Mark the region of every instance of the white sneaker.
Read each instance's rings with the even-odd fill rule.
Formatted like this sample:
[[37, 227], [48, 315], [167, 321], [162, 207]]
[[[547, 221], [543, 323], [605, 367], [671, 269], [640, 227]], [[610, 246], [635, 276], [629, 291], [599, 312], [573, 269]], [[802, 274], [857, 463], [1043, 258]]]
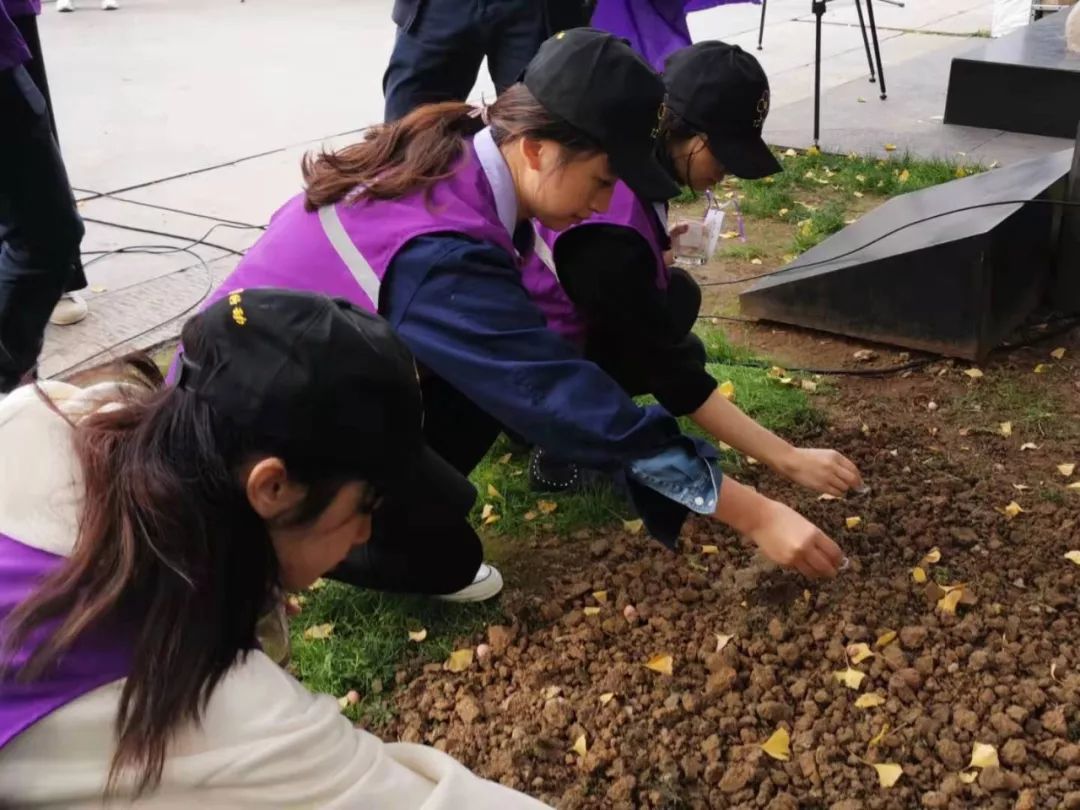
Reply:
[[459, 603], [487, 601], [500, 593], [503, 588], [503, 579], [499, 571], [492, 566], [482, 563], [479, 568], [471, 585], [453, 593], [435, 596], [435, 598], [445, 601]]
[[88, 314], [88, 305], [82, 297], [75, 293], [66, 293], [61, 296], [50, 317], [50, 322], [59, 326], [65, 326], [77, 323], [86, 318]]
[[117, 0], [102, 0], [101, 6], [103, 10], [118, 10], [118, 4]]
[[56, 9], [59, 12], [73, 12], [75, 9], [74, 0], [57, 0]]

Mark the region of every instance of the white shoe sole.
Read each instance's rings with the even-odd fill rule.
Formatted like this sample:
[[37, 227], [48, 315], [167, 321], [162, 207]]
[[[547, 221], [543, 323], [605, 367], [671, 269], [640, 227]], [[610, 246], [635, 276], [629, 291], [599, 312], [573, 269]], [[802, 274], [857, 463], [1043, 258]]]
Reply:
[[58, 302], [50, 316], [50, 323], [59, 326], [69, 326], [80, 322], [88, 316], [89, 310], [87, 303], [81, 298], [74, 300], [63, 298]]
[[442, 601], [457, 603], [473, 603], [487, 601], [500, 593], [504, 586], [503, 578], [498, 570], [492, 566], [486, 564], [487, 576], [456, 592], [437, 596], [435, 598]]

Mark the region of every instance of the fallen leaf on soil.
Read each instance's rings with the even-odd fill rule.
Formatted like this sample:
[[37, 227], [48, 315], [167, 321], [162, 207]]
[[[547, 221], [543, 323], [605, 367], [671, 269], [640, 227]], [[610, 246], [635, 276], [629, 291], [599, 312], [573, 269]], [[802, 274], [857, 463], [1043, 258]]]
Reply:
[[470, 648], [453, 651], [445, 663], [444, 667], [451, 672], [457, 673], [465, 671], [473, 664], [474, 651]]
[[576, 753], [583, 758], [587, 755], [587, 749], [586, 736], [583, 734], [576, 739], [572, 748], [572, 751]]
[[778, 216], [782, 217], [787, 215], [786, 214], [790, 211], [789, 210], [788, 208], [781, 208], [778, 212]]
[[608, 692], [600, 695], [599, 700], [602, 706], [606, 705], [614, 699], [615, 695], [614, 693]]
[[498, 459], [498, 464], [508, 464], [512, 458], [512, 453], [507, 453]]
[[761, 749], [769, 756], [780, 761], [787, 761], [791, 759], [790, 742], [790, 737], [786, 729], [782, 728], [778, 728], [770, 737], [766, 742], [761, 745]]
[[721, 652], [733, 638], [733, 635], [723, 634], [716, 634], [717, 643], [715, 651], [717, 653]]
[[854, 704], [856, 708], [872, 708], [883, 704], [887, 701], [883, 696], [873, 693], [860, 696]]
[[502, 518], [496, 514], [490, 514], [487, 518], [483, 520], [483, 525], [490, 525], [497, 522]]
[[838, 497], [828, 493], [824, 493], [819, 496], [818, 500], [823, 501], [827, 501], [838, 500]]
[[319, 578], [309, 586], [308, 590], [318, 590], [325, 587], [327, 582], [324, 578]]
[[865, 196], [863, 192], [857, 191], [853, 191], [853, 196], [860, 199], [864, 197]]
[[898, 780], [903, 773], [901, 765], [891, 763], [872, 764], [878, 775], [880, 786], [886, 788], [892, 787]]
[[593, 606], [585, 607], [583, 611], [585, 616], [591, 616], [599, 614], [601, 611], [600, 607]]
[[881, 649], [885, 647], [896, 639], [898, 635], [896, 631], [888, 631], [880, 636], [875, 643], [876, 648]]
[[1010, 520], [1016, 517], [1025, 511], [1016, 501], [1012, 501], [1001, 510]]
[[714, 545], [703, 545], [701, 548], [701, 553], [707, 555], [714, 554], [718, 554], [718, 547]]
[[93, 293], [102, 293], [107, 291], [107, 288], [103, 286], [94, 286], [90, 288]]
[[1063, 359], [1066, 353], [1066, 349], [1063, 347], [1059, 347], [1052, 351], [1050, 354], [1054, 359], [1061, 360]]
[[978, 379], [984, 377], [984, 373], [980, 369], [976, 368], [971, 368], [964, 371], [966, 375], [973, 379]]
[[550, 514], [558, 509], [558, 503], [553, 501], [539, 500], [537, 503], [537, 507], [541, 514]]
[[849, 667], [842, 671], [834, 672], [834, 678], [838, 681], [844, 684], [847, 688], [855, 690], [859, 689], [862, 682], [865, 677], [865, 673]]
[[767, 372], [767, 377], [778, 379], [787, 376], [786, 370], [782, 368], [777, 366], [772, 366]]
[[545, 688], [544, 693], [544, 698], [547, 700], [551, 700], [558, 696], [562, 692], [561, 687], [554, 685], [552, 685]]
[[1032, 450], [1038, 450], [1039, 446], [1032, 442], [1028, 442], [1021, 445], [1020, 449], [1021, 451]]
[[811, 380], [807, 380], [803, 379], [800, 384], [802, 389], [810, 393], [815, 393], [817, 390], [817, 383]]
[[934, 547], [924, 556], [922, 562], [924, 563], [935, 564], [941, 561], [941, 553], [939, 547]]
[[758, 459], [748, 456], [746, 458], [746, 463], [750, 466], [754, 466], [759, 464]]
[[942, 612], [949, 614], [955, 614], [957, 606], [960, 602], [963, 595], [963, 586], [958, 586], [950, 590], [938, 601], [937, 606]]
[[1069, 484], [1065, 487], [1070, 490], [1080, 490], [1080, 482], [1075, 482], [1073, 483]]
[[643, 520], [639, 519], [633, 520], [624, 520], [623, 523], [624, 530], [631, 535], [636, 535], [640, 533], [643, 527]]
[[484, 504], [481, 515], [481, 519], [485, 521], [494, 513], [494, 508], [492, 504]]
[[1060, 683], [1056, 676], [1056, 672], [1057, 662], [1055, 661], [1051, 663], [1050, 670], [1050, 675], [1053, 681]]
[[971, 784], [975, 782], [978, 777], [978, 771], [969, 771], [967, 772], [960, 772], [959, 777], [960, 781], [966, 784]]
[[885, 723], [877, 735], [869, 741], [868, 746], [873, 747], [878, 745], [883, 742], [888, 733], [890, 727], [889, 723]]
[[876, 359], [878, 355], [875, 351], [868, 349], [861, 349], [853, 353], [853, 357], [856, 361], [863, 362], [868, 362]]
[[868, 658], [873, 657], [874, 654], [866, 643], [855, 643], [847, 646], [846, 653], [852, 664], [857, 664]]
[[969, 767], [974, 768], [979, 768], [1000, 767], [1000, 764], [996, 748], [992, 745], [977, 742], [974, 743], [971, 761]]
[[927, 580], [927, 575], [925, 571], [922, 567], [916, 567], [912, 569], [912, 580], [918, 584], [924, 584]]
[[1013, 483], [1013, 488], [1020, 492], [1030, 491], [1031, 487], [1023, 484], [1017, 484]]
[[719, 393], [726, 399], [730, 401], [734, 399], [735, 395], [735, 387], [732, 381], [729, 380], [722, 383], [718, 386]]
[[737, 231], [727, 231], [721, 234], [720, 238], [724, 240], [728, 240], [736, 238], [739, 235]]
[[845, 524], [847, 529], [854, 529], [858, 527], [862, 522], [862, 518], [857, 516], [854, 516], [845, 518]]
[[410, 641], [418, 643], [423, 642], [427, 637], [427, 630], [422, 628], [420, 630], [408, 632], [408, 637]]
[[533, 521], [538, 517], [538, 513], [530, 510], [523, 515], [523, 519], [526, 521]]
[[592, 593], [593, 598], [600, 604], [606, 604], [608, 597], [607, 590], [600, 590]]
[[999, 427], [999, 432], [1001, 436], [1007, 437], [1011, 436], [1013, 431], [1013, 427], [1011, 422], [1002, 422]]
[[809, 156], [816, 156], [821, 154], [820, 149], [816, 146], [813, 145], [807, 148], [806, 153]]
[[1045, 364], [1040, 363], [1035, 366], [1033, 371], [1037, 374], [1041, 374], [1044, 373], [1052, 368], [1052, 365]]
[[898, 179], [899, 183], [906, 183], [910, 178], [910, 172], [906, 169], [899, 174]]
[[1071, 477], [1076, 467], [1075, 463], [1069, 463], [1065, 464], [1061, 464], [1057, 466], [1057, 470], [1065, 477]]
[[797, 152], [792, 148], [788, 148], [783, 154], [787, 157], [793, 157], [797, 156]]
[[504, 499], [503, 495], [490, 483], [487, 488], [487, 494], [491, 497], [498, 499]]
[[763, 263], [761, 259], [759, 258], [755, 258], [750, 260], [751, 265], [762, 265]]
[[326, 623], [310, 626], [303, 632], [303, 637], [308, 640], [319, 640], [329, 638], [332, 634], [334, 627], [333, 623]]
[[645, 665], [650, 670], [669, 676], [673, 674], [673, 660], [671, 655], [663, 654], [652, 656]]
[[1072, 550], [1064, 553], [1064, 558], [1072, 562], [1077, 565], [1080, 565], [1080, 550]]

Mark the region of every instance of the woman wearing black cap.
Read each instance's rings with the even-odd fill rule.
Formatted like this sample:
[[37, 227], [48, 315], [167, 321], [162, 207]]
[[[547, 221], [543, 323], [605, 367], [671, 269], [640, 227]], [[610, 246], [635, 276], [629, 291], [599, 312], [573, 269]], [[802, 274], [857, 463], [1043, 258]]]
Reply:
[[[547, 40], [517, 83], [483, 111], [456, 102], [421, 107], [394, 123], [371, 128], [362, 143], [305, 160], [306, 191], [285, 204], [216, 295], [237, 287], [276, 286], [320, 290], [384, 314], [418, 359], [424, 393], [426, 434], [432, 448], [462, 473], [472, 471], [505, 426], [533, 442], [622, 475], [649, 530], [673, 546], [688, 510], [717, 517], [752, 537], [770, 558], [812, 576], [833, 576], [843, 556], [834, 542], [798, 514], [720, 475], [714, 448], [682, 435], [674, 418], [662, 409], [638, 407], [618, 383], [547, 327], [541, 289], [525, 281], [521, 271], [534, 243], [531, 219], [560, 230], [607, 209], [617, 178], [646, 198], [667, 198], [678, 188], [655, 156], [655, 138], [665, 95], [662, 81], [624, 41], [592, 29], [574, 29]], [[446, 595], [458, 600], [487, 598], [497, 593], [501, 578], [481, 562], [482, 549], [475, 535], [448, 536], [426, 509], [375, 515], [372, 539], [330, 575], [363, 587]]]
[[[749, 418], [719, 392], [716, 380], [706, 371], [704, 344], [691, 332], [701, 307], [700, 287], [683, 269], [670, 267], [666, 201], [617, 185], [610, 209], [579, 225], [561, 231], [537, 225], [538, 247], [525, 270], [526, 278], [548, 278], [549, 325], [583, 347], [584, 355], [604, 369], [631, 394], [653, 394], [670, 413], [689, 416], [709, 434], [812, 490], [837, 496], [863, 484], [856, 466], [835, 450], [795, 448]], [[769, 107], [769, 81], [757, 60], [736, 46], [709, 40], [683, 49], [670, 56], [664, 76], [667, 96], [658, 154], [672, 180], [703, 193], [729, 174], [756, 180], [783, 170], [760, 135]], [[580, 475], [574, 459], [561, 460], [549, 450], [535, 450], [530, 469], [535, 488], [553, 490], [567, 487]]]
[[447, 755], [420, 745], [387, 744], [349, 723], [332, 697], [312, 695], [256, 648], [256, 620], [284, 589], [302, 589], [369, 539], [373, 512], [384, 499], [425, 509], [471, 488], [426, 448], [421, 427], [421, 396], [411, 355], [385, 322], [344, 302], [305, 293], [252, 289], [231, 294], [185, 325], [183, 370], [177, 387], [160, 389], [160, 374], [149, 360], [140, 362], [126, 380], [81, 389], [57, 381], [23, 386], [0, 401], [0, 624], [0, 802], [20, 807], [94, 808], [136, 805], [148, 808], [366, 808], [424, 810], [542, 808], [542, 803], [476, 777]]

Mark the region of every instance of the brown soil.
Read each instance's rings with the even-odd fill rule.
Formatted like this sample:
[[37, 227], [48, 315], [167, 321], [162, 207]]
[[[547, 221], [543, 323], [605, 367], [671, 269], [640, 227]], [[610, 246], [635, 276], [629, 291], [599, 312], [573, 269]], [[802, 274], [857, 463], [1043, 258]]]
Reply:
[[[1080, 547], [1080, 492], [1068, 490], [1055, 465], [1080, 460], [1080, 329], [1047, 344], [1017, 351], [983, 368], [987, 377], [971, 381], [958, 366], [941, 362], [901, 379], [840, 378], [832, 398], [820, 397], [832, 427], [816, 441], [838, 448], [858, 463], [873, 491], [841, 501], [823, 501], [755, 467], [749, 482], [797, 508], [835, 536], [851, 559], [851, 568], [834, 581], [815, 585], [766, 563], [723, 527], [703, 519], [688, 523], [679, 554], [620, 531], [545, 540], [521, 552], [516, 563], [533, 571], [527, 588], [506, 593], [507, 623], [461, 644], [490, 644], [491, 653], [466, 672], [451, 675], [437, 664], [399, 674], [398, 711], [385, 735], [443, 747], [480, 773], [565, 808], [829, 808], [1080, 808], [1080, 569], [1062, 555]], [[930, 584], [915, 584], [910, 571], [933, 546], [941, 550], [941, 562], [928, 566], [931, 583], [966, 585], [956, 616], [941, 613]], [[832, 674], [846, 667], [845, 646], [874, 641], [891, 630], [898, 638], [855, 667], [867, 674], [859, 691], [847, 690]], [[1051, 393], [1052, 414], [989, 395], [1002, 380]], [[976, 741], [996, 746], [1002, 767], [982, 770], [971, 785], [962, 781]], [[791, 732], [791, 760], [769, 758], [759, 746], [780, 726]], [[784, 333], [794, 361], [821, 358], [815, 338]], [[904, 773], [894, 787], [882, 788], [870, 763], [899, 763]], [[657, 674], [643, 665], [658, 653], [673, 657], [673, 675]], [[855, 708], [857, 696], [873, 692], [887, 699], [874, 709]], [[1014, 499], [1027, 511], [1010, 520], [1000, 510]], [[1070, 349], [1063, 362], [1047, 359], [1056, 344]], [[584, 758], [570, 750], [581, 734], [589, 747]], [[1054, 364], [1047, 374], [1032, 374], [1037, 361]], [[1015, 425], [1010, 438], [996, 431], [1008, 419]], [[845, 517], [862, 517], [857, 529], [845, 529]], [[734, 637], [717, 653], [717, 633]]]

